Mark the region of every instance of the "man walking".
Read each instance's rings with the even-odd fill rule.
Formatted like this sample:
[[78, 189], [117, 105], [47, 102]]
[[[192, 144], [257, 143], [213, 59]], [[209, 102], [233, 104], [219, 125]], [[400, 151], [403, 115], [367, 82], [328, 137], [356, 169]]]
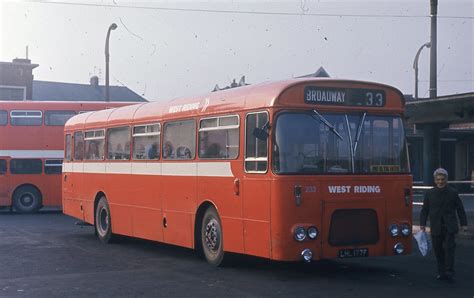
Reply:
[[433, 174], [436, 186], [425, 194], [424, 201], [420, 217], [420, 226], [424, 231], [428, 217], [430, 221], [432, 242], [438, 266], [438, 280], [452, 280], [454, 275], [455, 236], [459, 230], [456, 214], [457, 211], [460, 222], [463, 231], [467, 231], [467, 220], [463, 204], [459, 197], [457, 191], [447, 185], [448, 173], [445, 169], [439, 168]]

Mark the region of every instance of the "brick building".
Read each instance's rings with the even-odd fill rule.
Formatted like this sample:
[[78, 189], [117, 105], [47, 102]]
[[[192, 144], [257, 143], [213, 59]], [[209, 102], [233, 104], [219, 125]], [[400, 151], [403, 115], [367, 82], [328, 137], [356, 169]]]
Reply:
[[[29, 59], [20, 59], [16, 58], [9, 62], [0, 62], [0, 100], [11, 100], [58, 101], [104, 101], [105, 97], [105, 86], [99, 84], [98, 76], [90, 77], [90, 84], [79, 84], [71, 83], [42, 81], [34, 80], [33, 69], [39, 66], [38, 64], [32, 64]], [[129, 101], [144, 102], [146, 99], [124, 86], [110, 86], [110, 101]]]

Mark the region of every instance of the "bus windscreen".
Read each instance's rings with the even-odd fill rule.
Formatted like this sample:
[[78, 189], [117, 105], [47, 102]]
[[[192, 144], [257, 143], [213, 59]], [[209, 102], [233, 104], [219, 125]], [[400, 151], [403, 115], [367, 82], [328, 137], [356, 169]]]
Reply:
[[275, 128], [275, 143], [273, 147], [273, 171], [277, 174], [355, 174], [388, 173], [407, 173], [408, 169], [404, 131], [401, 118], [397, 116], [388, 116], [364, 114], [349, 114], [321, 113], [313, 112], [283, 112], [277, 118]]

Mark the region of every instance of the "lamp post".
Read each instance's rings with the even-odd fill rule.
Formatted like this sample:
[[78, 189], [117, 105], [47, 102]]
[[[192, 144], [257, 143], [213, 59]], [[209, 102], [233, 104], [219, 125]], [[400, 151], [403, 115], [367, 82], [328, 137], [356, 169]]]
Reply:
[[109, 27], [107, 33], [105, 45], [105, 49], [106, 67], [106, 92], [105, 101], [108, 102], [110, 101], [109, 86], [109, 40], [111, 31], [116, 29], [117, 27], [118, 26], [114, 23], [112, 23]]
[[431, 45], [430, 54], [430, 98], [434, 100], [437, 96], [437, 18], [438, 4], [438, 0], [430, 0], [430, 8], [431, 16], [430, 14], [431, 24], [431, 28], [430, 47]]
[[413, 67], [415, 71], [415, 99], [418, 99], [418, 63], [419, 57], [421, 52], [424, 47], [430, 48], [431, 47], [431, 43], [429, 42], [427, 42], [420, 47], [417, 52], [413, 63]]

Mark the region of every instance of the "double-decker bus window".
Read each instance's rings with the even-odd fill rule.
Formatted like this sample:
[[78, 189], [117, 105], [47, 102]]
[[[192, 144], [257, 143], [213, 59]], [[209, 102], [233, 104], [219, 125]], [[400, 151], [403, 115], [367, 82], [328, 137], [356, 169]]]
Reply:
[[2, 126], [7, 124], [8, 122], [8, 115], [7, 111], [4, 110], [0, 110], [0, 125], [2, 125]]
[[74, 160], [78, 161], [83, 160], [84, 152], [84, 142], [83, 133], [81, 132], [75, 132], [74, 135]]
[[7, 165], [6, 160], [2, 159], [0, 159], [0, 175], [5, 175], [7, 171]]
[[127, 125], [126, 127], [111, 128], [107, 130], [107, 139], [108, 143], [107, 150], [108, 151], [107, 158], [110, 160], [130, 160], [130, 129]]
[[69, 120], [72, 116], [76, 115], [76, 111], [45, 111], [45, 125], [50, 126], [64, 126], [68, 119]]
[[214, 118], [202, 119], [200, 123], [199, 134], [199, 157], [205, 159], [233, 159], [237, 158], [239, 149], [239, 120], [238, 116], [224, 116]]
[[61, 174], [62, 170], [62, 165], [63, 161], [59, 159], [55, 160], [45, 160], [44, 169], [45, 174]]
[[174, 160], [179, 159], [195, 159], [195, 139], [196, 125], [194, 120], [185, 120], [181, 121], [169, 122], [164, 124], [163, 148], [162, 149], [163, 159], [170, 159]]
[[159, 123], [155, 124], [135, 126], [133, 129], [133, 159], [140, 160], [155, 160], [159, 159], [160, 153], [160, 132], [161, 128]]
[[84, 159], [87, 160], [100, 160], [104, 159], [104, 155], [105, 137], [104, 130], [100, 130], [86, 131], [84, 139], [85, 150], [85, 154]]
[[10, 121], [12, 126], [38, 126], [42, 125], [42, 111], [34, 110], [14, 110], [10, 112], [10, 116], [11, 120]]
[[42, 172], [42, 160], [40, 159], [11, 159], [10, 164], [10, 172], [13, 174], [41, 174]]
[[72, 139], [70, 134], [66, 134], [65, 141], [65, 158], [67, 161], [71, 161], [72, 157]]
[[263, 129], [268, 123], [268, 114], [265, 112], [261, 112], [257, 113], [252, 113], [247, 115], [246, 120], [246, 130], [245, 165], [245, 172], [267, 172], [268, 154], [267, 150], [268, 138], [259, 138], [255, 133], [257, 129]]

